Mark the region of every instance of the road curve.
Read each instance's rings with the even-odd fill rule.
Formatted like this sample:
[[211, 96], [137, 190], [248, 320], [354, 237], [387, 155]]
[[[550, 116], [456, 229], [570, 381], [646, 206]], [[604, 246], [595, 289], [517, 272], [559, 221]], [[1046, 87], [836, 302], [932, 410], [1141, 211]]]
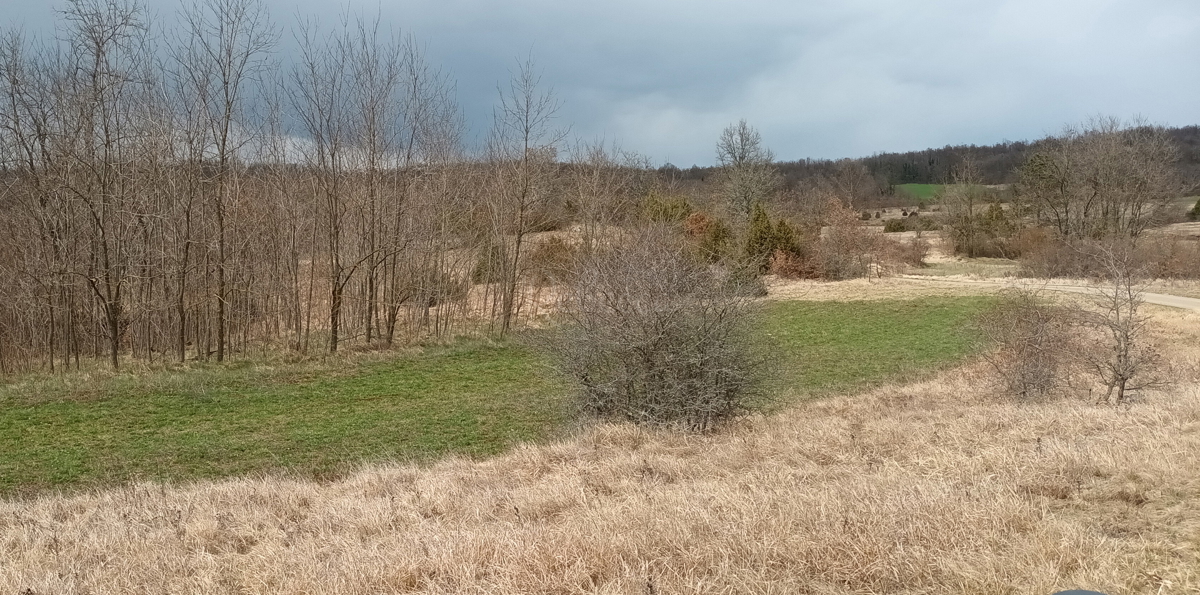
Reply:
[[[983, 280], [949, 279], [920, 275], [902, 275], [905, 279], [953, 284], [965, 284], [986, 285], [1002, 287], [1020, 287], [1025, 288], [1088, 294], [1093, 294], [1097, 292], [1097, 288], [1090, 286], [1040, 282], [1029, 280], [1018, 281], [1012, 280], [1003, 281], [995, 280]], [[1191, 310], [1200, 312], [1200, 299], [1166, 294], [1146, 292], [1142, 294], [1144, 302], [1163, 306]]]

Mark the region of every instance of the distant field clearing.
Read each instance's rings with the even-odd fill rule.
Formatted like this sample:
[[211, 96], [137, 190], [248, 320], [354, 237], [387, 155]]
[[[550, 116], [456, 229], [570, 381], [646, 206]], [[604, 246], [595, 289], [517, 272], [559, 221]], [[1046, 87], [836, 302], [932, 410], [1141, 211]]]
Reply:
[[912, 183], [908, 184], [900, 184], [895, 186], [897, 193], [902, 193], [916, 199], [921, 202], [925, 202], [932, 199], [946, 187], [942, 184], [921, 184]]

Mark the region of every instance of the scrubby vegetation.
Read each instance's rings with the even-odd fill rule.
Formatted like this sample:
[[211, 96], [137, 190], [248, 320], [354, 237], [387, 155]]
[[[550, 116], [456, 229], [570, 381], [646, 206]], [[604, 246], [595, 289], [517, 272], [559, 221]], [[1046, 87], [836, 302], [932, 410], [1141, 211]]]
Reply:
[[579, 411], [589, 417], [651, 425], [665, 425], [705, 431], [719, 427], [745, 411], [756, 389], [756, 374], [751, 343], [752, 303], [739, 275], [722, 274], [692, 254], [664, 228], [637, 229], [613, 245], [599, 247], [581, 258], [576, 279], [562, 305], [559, 325], [551, 332], [548, 353], [557, 368], [575, 384]]
[[1072, 356], [1078, 353], [1081, 339], [1072, 332], [1073, 315], [1068, 310], [1031, 291], [1010, 290], [978, 321], [983, 336], [990, 345], [984, 357], [994, 372], [993, 378], [1001, 391], [1024, 401], [1049, 396], [1068, 382]]

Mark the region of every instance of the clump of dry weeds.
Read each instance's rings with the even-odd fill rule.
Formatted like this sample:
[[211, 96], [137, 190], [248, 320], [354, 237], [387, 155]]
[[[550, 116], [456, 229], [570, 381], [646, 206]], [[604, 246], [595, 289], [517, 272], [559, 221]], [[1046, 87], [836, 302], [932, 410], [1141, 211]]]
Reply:
[[1060, 588], [1084, 586], [1110, 592], [1193, 592], [1200, 587], [1200, 394], [1196, 377], [1129, 410], [1065, 401], [1019, 405], [975, 393], [982, 369], [974, 366], [911, 386], [810, 403], [776, 416], [754, 418], [718, 435], [700, 436], [605, 425], [558, 444], [525, 447], [487, 461], [448, 460], [428, 467], [372, 466], [344, 480], [327, 483], [263, 478], [169, 487], [147, 484], [90, 494], [0, 503], [0, 592], [376, 593], [380, 592], [477, 593], [1049, 593]]

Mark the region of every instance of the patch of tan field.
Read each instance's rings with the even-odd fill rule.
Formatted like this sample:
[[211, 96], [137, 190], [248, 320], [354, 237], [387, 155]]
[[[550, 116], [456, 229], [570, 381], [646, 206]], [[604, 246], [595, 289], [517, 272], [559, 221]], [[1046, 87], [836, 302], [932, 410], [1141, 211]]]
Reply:
[[988, 295], [998, 292], [1002, 287], [989, 284], [972, 284], [937, 282], [896, 276], [831, 282], [827, 281], [785, 279], [768, 275], [765, 279], [768, 292], [767, 299], [781, 300], [840, 301], [869, 301], [904, 299], [935, 296]]
[[[1004, 278], [982, 277], [971, 274], [939, 275], [926, 275], [920, 270], [913, 270], [912, 274], [902, 275], [892, 278], [903, 282], [902, 285], [927, 285], [932, 295], [941, 295], [946, 291], [952, 291], [954, 287], [961, 288], [961, 292], [983, 291], [987, 288], [1022, 288], [1034, 290], [1057, 287], [1082, 287], [1097, 286], [1092, 280], [1081, 278], [1065, 278], [1043, 279], [1008, 277]], [[1144, 285], [1144, 292], [1200, 299], [1200, 280], [1184, 280], [1156, 279]], [[914, 287], [913, 291], [920, 292]]]
[[1156, 280], [1147, 286], [1147, 291], [1200, 299], [1200, 281], [1196, 280]]
[[1174, 365], [1188, 370], [1195, 369], [1200, 370], [1200, 311], [1190, 310], [1151, 304], [1144, 304], [1144, 311], [1151, 319], [1153, 323], [1149, 328], [1153, 342], [1158, 350], [1164, 353]]
[[[927, 296], [968, 295], [982, 295], [995, 293], [1005, 288], [1019, 287], [1036, 290], [1040, 287], [1063, 286], [1088, 286], [1093, 284], [1092, 280], [1081, 278], [1069, 278], [1041, 279], [1016, 277], [1016, 262], [999, 259], [976, 259], [948, 258], [930, 268], [911, 268], [896, 275], [841, 281], [797, 280], [769, 276], [765, 277], [770, 299], [835, 300], [875, 300], [906, 299]], [[1200, 280], [1157, 279], [1145, 285], [1146, 292], [1200, 299]]]
[[1167, 225], [1160, 228], [1156, 228], [1149, 230], [1149, 235], [1166, 235], [1193, 238], [1200, 238], [1200, 222], [1186, 222], [1184, 223], [1176, 223]]

